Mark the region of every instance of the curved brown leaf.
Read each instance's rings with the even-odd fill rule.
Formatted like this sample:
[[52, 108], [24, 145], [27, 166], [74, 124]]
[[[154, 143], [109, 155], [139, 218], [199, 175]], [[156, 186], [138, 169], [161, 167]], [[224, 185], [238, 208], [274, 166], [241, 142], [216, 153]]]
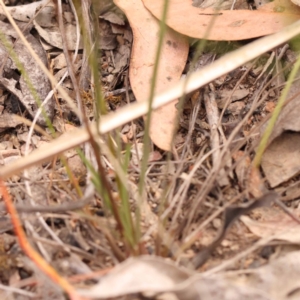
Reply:
[[[96, 284], [89, 289], [78, 290], [79, 295], [92, 299], [109, 299], [114, 297], [133, 298], [132, 296], [124, 296], [129, 294], [146, 292], [154, 294], [159, 293], [174, 293], [175, 295], [169, 294], [158, 297], [164, 299], [195, 300], [203, 299], [208, 300], [244, 300], [248, 299], [263, 300], [286, 300], [299, 299], [300, 251], [293, 251], [278, 258], [271, 259], [268, 264], [257, 268], [253, 271], [248, 272], [244, 270], [245, 275], [241, 276], [241, 272], [231, 272], [230, 274], [220, 271], [216, 274], [218, 266], [203, 274], [195, 274], [177, 266], [171, 261], [157, 257], [141, 256], [143, 257], [130, 258], [116, 267]], [[224, 262], [221, 266], [227, 264], [227, 267], [234, 265], [235, 261], [231, 259]], [[243, 257], [247, 255], [244, 251]]]
[[[249, 10], [225, 10], [219, 11], [209, 8], [203, 9], [192, 6], [192, 0], [169, 0], [169, 8], [167, 21], [167, 25], [180, 33], [194, 38], [214, 40], [241, 40], [253, 38], [274, 33], [286, 26], [296, 21], [300, 18], [300, 8], [295, 5], [286, 4], [286, 0], [278, 0], [267, 5], [268, 9], [262, 9], [253, 11]], [[165, 1], [157, 0], [143, 0], [145, 6], [156, 18], [160, 19]], [[207, 32], [212, 21], [213, 25], [209, 32]]]
[[[146, 101], [149, 96], [151, 81], [157, 49], [160, 28], [159, 23], [144, 6], [141, 0], [114, 0], [115, 4], [119, 6], [125, 13], [130, 23], [133, 33], [134, 39], [131, 56], [130, 67], [130, 78], [131, 86], [137, 101]], [[158, 76], [156, 86], [156, 92], [164, 91], [179, 80], [186, 63], [189, 47], [187, 40], [170, 29], [167, 29], [161, 54], [160, 59]], [[150, 136], [153, 142], [159, 147], [164, 150], [170, 151], [171, 147], [172, 135], [176, 126], [177, 110], [175, 106], [177, 100], [153, 112], [150, 127]]]

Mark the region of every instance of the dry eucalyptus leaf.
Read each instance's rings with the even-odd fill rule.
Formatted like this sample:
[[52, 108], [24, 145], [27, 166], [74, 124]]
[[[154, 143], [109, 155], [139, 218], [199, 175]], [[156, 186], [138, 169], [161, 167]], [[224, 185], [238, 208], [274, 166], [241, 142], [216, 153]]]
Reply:
[[217, 92], [218, 97], [216, 101], [217, 101], [218, 107], [221, 109], [223, 109], [229, 97], [230, 97], [230, 101], [229, 103], [241, 100], [249, 95], [249, 90], [247, 89], [238, 89], [233, 92], [230, 90], [222, 90]]
[[[148, 100], [150, 92], [151, 81], [153, 73], [160, 29], [159, 22], [145, 8], [141, 0], [134, 0], [130, 1], [124, 0], [113, 0], [124, 12], [129, 20], [134, 35], [129, 73], [131, 86], [137, 101], [144, 101]], [[159, 69], [156, 86], [156, 92], [160, 92], [165, 90], [178, 82], [185, 66], [189, 48], [188, 43], [186, 39], [167, 28], [164, 39], [162, 50], [160, 56]], [[150, 136], [153, 142], [159, 147], [164, 150], [170, 151], [173, 134], [176, 127], [177, 109], [175, 105], [178, 101], [174, 99], [175, 101], [153, 112], [150, 127]]]
[[[300, 18], [300, 8], [294, 5], [293, 9], [286, 10], [286, 0], [278, 0], [268, 4], [268, 11], [264, 10], [217, 10], [210, 8], [202, 9], [192, 6], [192, 0], [170, 0], [167, 21], [167, 25], [180, 33], [194, 38], [214, 40], [241, 40], [253, 38], [274, 33], [286, 26], [296, 21]], [[161, 19], [163, 9], [165, 2], [160, 0], [143, 0], [145, 6], [156, 18]], [[210, 24], [214, 25], [210, 29]]]
[[300, 1], [298, 0], [291, 0], [293, 3], [294, 4], [298, 6], [300, 6]]
[[56, 26], [56, 10], [54, 6], [47, 6], [43, 8], [42, 8], [34, 19], [36, 23], [45, 28], [48, 27]]
[[300, 173], [300, 132], [289, 132], [287, 131], [283, 133], [272, 142], [266, 150], [262, 158], [261, 165], [263, 169], [269, 183], [272, 188], [290, 179], [296, 175]]
[[290, 300], [299, 299], [300, 254], [300, 251], [294, 251], [276, 260], [272, 261], [266, 266], [255, 269], [248, 273], [246, 269], [244, 275], [240, 273], [224, 273], [212, 275], [207, 277], [187, 271], [178, 267], [172, 262], [156, 257], [144, 256], [136, 258], [131, 258], [116, 267], [97, 284], [89, 290], [80, 290], [79, 292], [82, 296], [94, 299], [102, 299], [123, 296], [127, 294], [149, 292], [156, 293], [173, 292], [179, 300], [217, 300]]
[[[256, 269], [252, 269], [249, 273], [246, 269], [244, 274], [231, 274], [225, 275], [228, 285], [233, 284], [237, 287], [243, 287], [248, 289], [249, 293], [256, 291], [260, 298], [253, 297], [252, 299], [249, 295], [244, 298], [239, 298], [249, 300], [258, 299], [281, 300], [295, 300], [300, 298], [299, 280], [300, 272], [300, 251], [293, 251], [275, 260], [270, 261], [267, 265]], [[221, 273], [219, 277], [222, 277]]]
[[[28, 22], [31, 18], [33, 18], [36, 13], [40, 8], [46, 4], [47, 4], [47, 8], [48, 6], [52, 6], [54, 5], [51, 1], [47, 0], [43, 0], [41, 1], [35, 2], [24, 5], [25, 4], [21, 5], [7, 7], [7, 9], [13, 18], [16, 20], [24, 22]], [[2, 7], [0, 5], [0, 15], [6, 15], [3, 11]], [[46, 11], [39, 12], [42, 14]]]
[[[262, 168], [271, 186], [274, 187], [288, 180], [300, 172], [299, 148], [298, 148], [300, 141], [300, 120], [299, 116], [300, 104], [300, 98], [299, 94], [300, 88], [300, 80], [296, 80], [292, 84], [291, 88], [286, 99], [293, 99], [283, 107], [269, 139], [269, 144], [262, 158]], [[266, 125], [261, 128], [261, 134], [265, 130]], [[298, 78], [300, 73], [297, 74], [296, 78]]]
[[[283, 196], [281, 197], [282, 201], [286, 201], [293, 200], [299, 198], [300, 198], [300, 183], [298, 182], [296, 182], [296, 183], [289, 186], [290, 187], [285, 188], [285, 196]], [[280, 187], [279, 189], [281, 189]]]
[[62, 53], [55, 57], [55, 58], [53, 62], [54, 63], [53, 67], [55, 70], [59, 70], [66, 67], [67, 65], [65, 57], [63, 53]]
[[125, 69], [125, 68], [128, 64], [130, 57], [130, 47], [127, 45], [121, 45], [116, 52], [115, 58], [115, 68], [112, 73], [115, 74], [119, 73], [120, 72]]
[[113, 34], [112, 29], [111, 23], [108, 22], [102, 19], [100, 19], [99, 22], [99, 31], [100, 43], [99, 47], [103, 50], [114, 50], [116, 47], [117, 49], [118, 43], [116, 38], [116, 34]]
[[295, 221], [289, 216], [281, 210], [272, 207], [263, 208], [259, 211], [262, 220], [254, 220], [247, 216], [241, 216], [240, 219], [248, 228], [252, 233], [261, 238], [271, 236], [269, 235], [274, 235], [274, 240], [280, 240], [295, 244], [300, 244], [300, 224]]
[[122, 18], [118, 15], [112, 11], [109, 11], [99, 17], [105, 20], [110, 22], [111, 23], [119, 25], [125, 25], [125, 23], [123, 19], [124, 18]]
[[5, 114], [1, 114], [0, 119], [0, 133], [6, 130], [6, 129], [13, 128], [17, 127], [18, 125], [23, 124], [21, 118], [17, 117], [16, 116], [12, 114], [4, 113]]
[[[3, 74], [0, 75], [0, 84], [7, 90], [17, 97], [24, 106], [33, 119], [39, 107], [32, 92], [25, 79], [25, 76], [12, 59], [7, 51], [5, 46], [0, 42], [0, 63], [3, 67]], [[0, 21], [0, 26], [7, 39], [13, 48], [17, 56], [20, 63], [22, 64], [27, 77], [40, 101], [43, 101], [51, 90], [51, 85], [49, 80], [33, 58], [21, 40], [18, 39], [18, 35], [11, 25]], [[23, 33], [30, 45], [45, 65], [48, 63], [46, 53], [38, 40], [27, 30], [23, 32]], [[52, 98], [43, 106], [45, 112], [51, 120], [53, 118], [54, 110], [54, 99]], [[45, 126], [45, 120], [41, 115], [38, 119], [38, 123]]]
[[149, 291], [157, 293], [172, 290], [180, 283], [189, 278], [191, 274], [189, 271], [178, 268], [175, 264], [162, 258], [149, 256], [142, 256], [138, 258], [130, 258], [123, 263], [117, 266], [106, 276], [102, 279], [100, 283], [96, 285], [89, 290], [81, 291], [81, 294], [86, 297], [98, 298], [118, 297], [127, 294]]
[[[39, 25], [36, 21], [34, 21], [34, 25], [40, 36], [49, 44], [57, 48], [62, 49], [63, 49], [62, 40], [61, 34], [59, 29], [58, 26], [53, 26], [50, 28], [44, 28]], [[71, 24], [65, 24], [66, 37], [68, 46], [68, 50], [75, 50], [76, 48], [76, 41], [77, 37], [76, 33], [76, 29], [75, 25]], [[79, 44], [79, 49], [82, 49], [82, 43]]]

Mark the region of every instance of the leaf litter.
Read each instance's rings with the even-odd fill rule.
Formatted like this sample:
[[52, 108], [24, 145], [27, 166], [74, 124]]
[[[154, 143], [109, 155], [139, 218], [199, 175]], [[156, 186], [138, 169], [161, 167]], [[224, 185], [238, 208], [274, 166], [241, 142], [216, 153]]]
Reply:
[[[287, 246], [283, 248], [282, 241], [298, 250], [299, 239], [297, 233], [298, 179], [299, 167], [296, 142], [298, 131], [296, 114], [297, 97], [288, 101], [280, 116], [262, 161], [263, 174], [252, 170], [251, 161], [269, 113], [277, 102], [280, 86], [267, 81], [279, 71], [275, 67], [276, 59], [287, 63], [287, 57], [295, 51], [284, 49], [279, 59], [277, 52], [263, 54], [253, 65], [248, 64], [214, 81], [198, 93], [187, 95], [180, 116], [174, 103], [153, 114], [150, 135], [153, 142], [147, 180], [148, 216], [143, 216], [143, 253], [158, 253], [162, 256], [142, 256], [125, 260], [124, 244], [103, 229], [116, 226], [112, 217], [103, 217], [105, 210], [100, 198], [89, 195], [79, 199], [64, 167], [56, 160], [51, 162], [52, 170], [47, 164], [29, 170], [22, 176], [14, 176], [7, 182], [18, 210], [22, 215], [22, 223], [45, 258], [52, 263], [61, 274], [71, 280], [76, 276], [90, 275], [93, 280], [89, 282], [83, 279], [76, 287], [81, 296], [92, 298], [109, 298], [138, 293], [149, 294], [173, 293], [180, 299], [297, 299], [299, 287], [297, 281], [299, 251], [292, 252]], [[153, 16], [160, 18], [162, 1], [134, 1], [130, 2], [116, 1], [126, 14], [133, 32], [132, 36], [123, 14], [107, 1], [109, 9], [97, 8], [102, 14], [99, 20], [102, 55], [100, 65], [108, 110], [114, 111], [132, 101], [147, 99], [154, 64], [159, 23]], [[10, 259], [5, 266], [8, 273], [0, 275], [1, 283], [6, 286], [9, 297], [32, 297], [31, 291], [39, 299], [65, 298], [53, 285], [40, 281], [41, 273], [24, 256], [14, 239], [6, 211], [1, 209], [1, 243], [5, 244], [0, 255]], [[258, 10], [245, 10], [246, 4], [239, 4], [243, 12], [221, 10], [222, 20], [238, 18], [245, 20], [232, 26], [216, 23], [208, 37], [214, 40], [243, 40], [277, 31], [288, 19], [279, 17], [280, 13], [289, 17], [287, 23], [298, 19], [298, 9], [284, 1], [260, 6]], [[7, 84], [1, 95], [1, 120], [0, 163], [5, 164], [26, 152], [25, 147], [29, 134], [25, 123], [12, 123], [11, 113], [34, 117], [21, 107], [22, 96], [14, 102], [8, 95], [13, 89]], [[193, 62], [193, 54], [197, 52], [195, 41], [189, 46], [186, 39], [178, 35], [168, 28], [161, 57], [157, 91], [163, 90], [178, 81], [182, 72], [186, 75]], [[47, 4], [33, 24], [44, 48], [50, 67], [60, 79], [68, 66], [61, 53], [62, 38], [56, 22], [52, 4]], [[141, 158], [143, 130], [142, 119], [121, 130], [122, 141], [131, 145], [132, 154], [128, 176], [133, 210], [138, 200], [137, 189], [138, 176], [137, 167]], [[174, 29], [186, 30], [184, 18], [194, 25], [188, 27], [194, 31], [198, 23], [191, 21], [197, 9], [188, 1], [171, 1], [167, 23]], [[72, 112], [59, 95], [55, 107], [54, 125], [58, 133], [69, 131], [69, 123], [80, 124], [76, 114]], [[75, 178], [89, 191], [86, 168], [75, 151], [69, 151], [65, 156]], [[69, 41], [68, 49], [78, 51], [83, 46], [77, 41], [75, 20], [70, 9], [66, 4], [64, 12]], [[202, 65], [207, 53], [214, 60], [241, 44], [230, 43], [231, 49], [223, 50], [230, 44], [209, 42], [198, 59]], [[10, 9], [15, 19], [33, 17], [40, 6], [47, 2], [36, 4], [21, 5]], [[164, 192], [167, 169], [169, 189], [163, 214], [168, 217], [167, 229], [156, 227], [158, 217], [152, 218], [158, 212]], [[278, 210], [279, 202], [268, 207], [257, 208], [267, 204], [265, 199], [276, 200], [279, 194], [289, 200], [290, 210]], [[31, 137], [29, 151], [51, 141], [49, 137], [35, 133]], [[89, 118], [95, 118], [90, 91], [84, 91], [83, 96]], [[95, 222], [86, 221], [77, 210], [88, 204]], [[103, 158], [103, 164], [113, 180], [114, 166], [107, 153]], [[206, 24], [211, 21], [210, 8], [203, 8], [198, 16]], [[172, 150], [174, 157], [171, 167], [167, 168], [163, 150]], [[72, 81], [66, 77], [63, 88], [75, 99]], [[179, 121], [174, 148], [170, 147], [177, 116]], [[80, 72], [82, 57], [80, 52], [75, 61], [76, 72]], [[208, 114], [209, 106], [203, 104], [208, 96], [216, 112]], [[107, 276], [97, 275], [95, 271], [108, 268]], [[296, 81], [288, 97], [298, 94]], [[256, 18], [265, 19], [264, 29], [255, 27], [260, 25]], [[23, 188], [29, 177], [31, 189]], [[266, 166], [266, 161], [273, 164], [269, 171]], [[212, 148], [215, 152], [210, 160], [209, 152]], [[276, 193], [266, 191], [277, 186]], [[241, 123], [234, 137], [230, 136]], [[125, 87], [128, 79], [132, 89]], [[26, 296], [23, 287], [30, 288]], [[232, 7], [230, 2], [221, 9]], [[217, 174], [211, 185], [212, 174]], [[198, 29], [198, 35], [207, 33]], [[33, 214], [39, 211], [43, 217]], [[285, 11], [278, 11], [284, 5]], [[126, 90], [129, 97], [123, 97]], [[212, 139], [216, 133], [219, 139]], [[206, 2], [206, 7], [214, 6]]]
[[[87, 297], [103, 299], [121, 296], [132, 293], [144, 293], [142, 292], [162, 293], [173, 292], [177, 297], [177, 299], [225, 299], [287, 299], [291, 294], [293, 299], [297, 299], [299, 286], [293, 280], [289, 280], [290, 276], [299, 277], [299, 251], [291, 252], [261, 268], [249, 270], [244, 270], [244, 273], [231, 273], [223, 275], [216, 274], [208, 277], [193, 273], [188, 270], [176, 267], [173, 263], [163, 260], [157, 257], [149, 257], [131, 258], [117, 267], [90, 291], [82, 291], [81, 294]], [[116, 286], [114, 290], [110, 287]]]

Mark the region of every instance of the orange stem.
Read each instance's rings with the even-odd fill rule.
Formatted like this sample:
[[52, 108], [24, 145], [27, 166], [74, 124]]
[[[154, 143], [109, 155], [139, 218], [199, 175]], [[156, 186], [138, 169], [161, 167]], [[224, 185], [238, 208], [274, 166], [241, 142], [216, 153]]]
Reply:
[[0, 194], [2, 194], [7, 210], [11, 217], [11, 219], [14, 229], [16, 235], [20, 246], [26, 255], [47, 275], [63, 289], [69, 296], [70, 300], [83, 300], [78, 294], [72, 285], [65, 279], [58, 274], [55, 269], [50, 266], [31, 246], [27, 239], [24, 231], [22, 227], [16, 210], [13, 204], [4, 182], [0, 178]]

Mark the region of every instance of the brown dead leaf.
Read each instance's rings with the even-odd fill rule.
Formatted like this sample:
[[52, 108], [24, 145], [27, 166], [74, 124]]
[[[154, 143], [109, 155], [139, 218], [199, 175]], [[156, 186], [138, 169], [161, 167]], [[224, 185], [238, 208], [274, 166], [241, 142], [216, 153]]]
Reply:
[[[271, 135], [269, 139], [268, 143], [271, 144], [273, 140], [286, 131], [300, 132], [300, 120], [299, 116], [300, 102], [300, 80], [298, 79], [293, 82], [287, 97], [288, 102], [282, 109], [279, 116]], [[262, 134], [267, 125], [266, 124], [260, 129]], [[295, 78], [299, 78], [300, 73], [299, 71]]]
[[264, 207], [259, 209], [260, 221], [254, 220], [247, 216], [241, 216], [240, 219], [248, 228], [251, 232], [257, 236], [263, 238], [274, 234], [274, 239], [279, 240], [286, 241], [290, 243], [300, 244], [300, 224], [298, 223], [280, 209], [272, 207]]
[[[130, 66], [130, 78], [131, 86], [137, 101], [144, 101], [148, 100], [155, 59], [157, 50], [158, 39], [160, 28], [159, 23], [149, 12], [144, 6], [141, 0], [134, 0], [130, 1], [122, 0], [114, 0], [115, 4], [119, 6], [124, 12], [129, 20], [133, 32], [134, 40], [132, 50]], [[185, 66], [189, 48], [187, 40], [182, 37], [171, 30], [167, 29], [164, 40], [163, 48], [160, 55], [159, 69], [156, 87], [156, 92], [160, 92], [175, 84], [179, 79]], [[153, 112], [150, 128], [150, 136], [153, 142], [159, 147], [164, 150], [171, 151], [171, 146], [172, 136], [176, 127], [176, 122], [177, 110], [175, 106], [177, 100]]]
[[[299, 148], [300, 140], [300, 120], [299, 116], [300, 102], [300, 98], [299, 94], [300, 90], [300, 81], [299, 79], [293, 82], [286, 100], [291, 100], [283, 107], [269, 139], [269, 143], [268, 147], [263, 155], [261, 164], [264, 172], [271, 186], [274, 187], [288, 180], [300, 172]], [[268, 124], [265, 124], [261, 129], [261, 134], [262, 134]], [[298, 72], [297, 79], [300, 73]]]
[[111, 23], [118, 25], [125, 25], [125, 23], [123, 19], [124, 18], [122, 18], [114, 12], [112, 11], [107, 11], [107, 12], [101, 15], [100, 18], [110, 22]]
[[237, 101], [241, 100], [245, 98], [249, 95], [249, 90], [245, 89], [238, 89], [233, 92], [230, 90], [222, 90], [217, 92], [218, 97], [216, 101], [217, 101], [217, 104], [220, 109], [223, 109], [229, 97], [230, 97], [231, 103]]
[[[55, 47], [62, 49], [62, 43], [61, 34], [58, 27], [57, 23], [55, 21], [55, 17], [56, 11], [54, 2], [47, 0], [40, 1], [24, 5], [19, 5], [11, 7], [6, 7], [11, 14], [14, 19], [24, 22], [28, 22], [32, 18], [33, 18], [38, 10], [39, 14], [35, 18], [33, 23], [40, 36], [49, 44]], [[65, 27], [68, 45], [68, 49], [72, 50], [76, 49], [76, 25], [69, 23]], [[5, 15], [5, 14], [0, 6], [0, 15]], [[80, 43], [79, 48], [82, 49], [82, 43]]]
[[[34, 25], [40, 36], [49, 44], [57, 48], [62, 49], [63, 47], [61, 34], [59, 29], [58, 26], [57, 26], [50, 28], [44, 28], [41, 26], [35, 21], [34, 20]], [[77, 35], [76, 34], [76, 29], [75, 25], [71, 24], [66, 24], [65, 27], [67, 42], [69, 51], [70, 50], [75, 50], [76, 48]], [[82, 49], [82, 43], [81, 42], [78, 49]]]
[[281, 200], [284, 201], [294, 200], [295, 199], [300, 198], [300, 184], [299, 182], [295, 182], [297, 183], [291, 185], [288, 187], [287, 188], [285, 192], [285, 195], [281, 197]]
[[173, 292], [179, 300], [195, 300], [199, 299], [212, 300], [239, 300], [243, 299], [268, 300], [284, 300], [299, 299], [299, 283], [300, 269], [299, 265], [300, 259], [300, 251], [295, 251], [272, 261], [267, 265], [256, 269], [251, 272], [243, 274], [240, 272], [221, 273], [208, 276], [202, 276], [188, 271], [175, 265], [174, 263], [158, 257], [143, 256], [136, 258], [131, 258], [116, 267], [97, 284], [89, 290], [80, 290], [79, 292], [82, 296], [94, 299], [104, 299], [121, 296], [133, 293], [138, 293], [149, 292], [154, 293]]
[[[42, 9], [41, 9], [45, 4], [47, 8], [48, 7], [54, 7], [54, 3], [48, 0], [41, 0], [43, 1], [39, 1], [27, 4], [12, 6], [8, 6], [7, 9], [15, 20], [18, 20], [23, 22], [27, 22], [30, 20], [29, 19], [33, 18], [37, 11], [40, 9], [39, 13], [41, 15], [45, 18], [46, 17], [47, 19], [47, 15], [44, 13], [48, 10], [44, 8]], [[4, 12], [2, 7], [0, 7], [0, 15], [5, 16], [6, 16], [5, 12]]]
[[81, 294], [91, 298], [100, 298], [117, 297], [122, 295], [144, 291], [161, 292], [174, 289], [176, 285], [189, 278], [192, 273], [184, 269], [180, 269], [173, 263], [158, 257], [142, 256], [138, 258], [131, 258], [115, 267], [112, 271], [103, 278], [100, 283], [89, 290], [82, 291]]
[[22, 120], [21, 120], [14, 115], [12, 114], [5, 113], [1, 115], [0, 120], [0, 133], [4, 131], [9, 128], [14, 128], [23, 123]]
[[[13, 57], [6, 45], [2, 42], [0, 42], [0, 64], [2, 67], [4, 72], [1, 73], [0, 79], [1, 85], [22, 103], [32, 118], [34, 118], [39, 108], [36, 98], [43, 102], [51, 90], [51, 85], [49, 80], [30, 53], [25, 45], [19, 38], [18, 33], [11, 24], [0, 21], [0, 25], [2, 32], [5, 36], [7, 42], [14, 50], [15, 55], [18, 57], [18, 61], [23, 65], [23, 69], [18, 69], [18, 67], [14, 61]], [[27, 41], [45, 66], [48, 64], [47, 55], [39, 41], [30, 32], [30, 28], [25, 30], [24, 24], [19, 24]], [[52, 120], [54, 113], [54, 100], [52, 96], [48, 100], [43, 103], [43, 108], [49, 119]], [[41, 114], [37, 120], [40, 125], [46, 125], [45, 119]], [[28, 85], [28, 79], [35, 91], [36, 97], [32, 93], [30, 88]], [[28, 77], [24, 76], [24, 72]]]
[[[281, 0], [275, 1], [267, 5], [267, 8], [254, 11], [252, 10], [221, 10], [217, 11], [211, 8], [202, 9], [192, 6], [192, 0], [169, 0], [169, 6], [168, 17], [166, 22], [168, 26], [180, 33], [194, 38], [214, 40], [241, 40], [253, 38], [274, 33], [286, 26], [298, 20], [300, 16], [300, 8], [295, 5], [288, 3], [287, 0]], [[162, 14], [162, 10], [165, 2], [160, 0], [143, 0], [145, 6], [156, 18], [160, 19]], [[209, 32], [211, 21], [213, 25]]]
[[298, 6], [300, 6], [300, 1], [298, 0], [291, 0], [292, 2]]
[[300, 172], [300, 134], [297, 132], [287, 132], [287, 131], [283, 133], [272, 142], [266, 150], [262, 158], [261, 164], [265, 174], [272, 188], [288, 180]]
[[[246, 273], [242, 275], [238, 273], [226, 276], [229, 282], [238, 286], [247, 286], [249, 290], [253, 289], [260, 292], [259, 297], [275, 300], [294, 300], [299, 299], [299, 279], [300, 271], [299, 267], [300, 251], [294, 251], [276, 259], [272, 260], [266, 265], [262, 267], [254, 269], [253, 272]], [[239, 298], [242, 299], [258, 299], [258, 298], [245, 295], [245, 298]]]

